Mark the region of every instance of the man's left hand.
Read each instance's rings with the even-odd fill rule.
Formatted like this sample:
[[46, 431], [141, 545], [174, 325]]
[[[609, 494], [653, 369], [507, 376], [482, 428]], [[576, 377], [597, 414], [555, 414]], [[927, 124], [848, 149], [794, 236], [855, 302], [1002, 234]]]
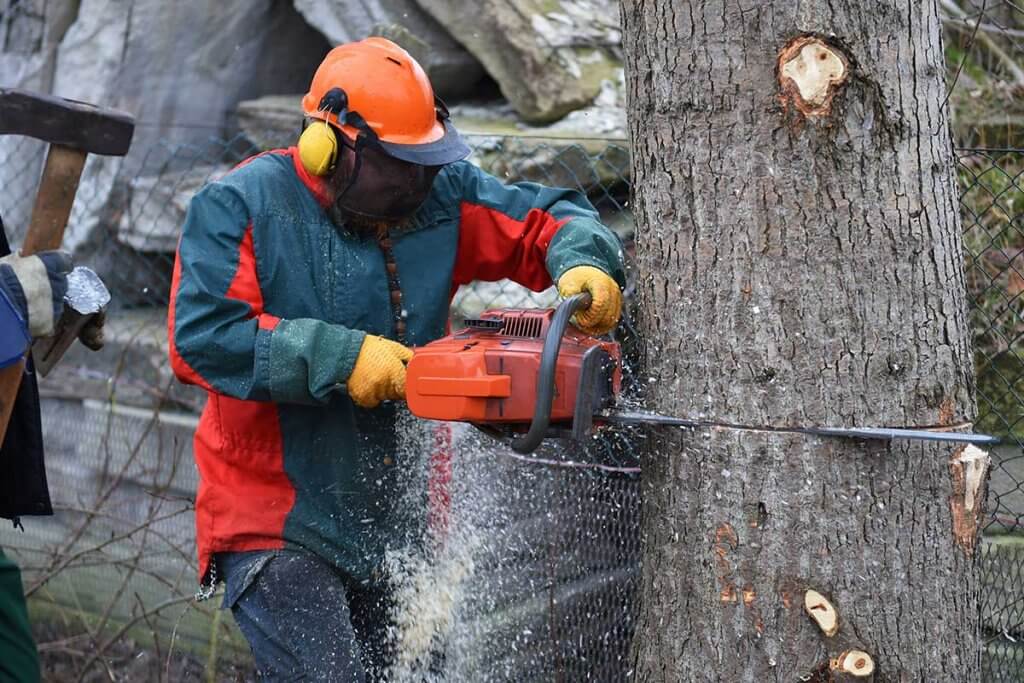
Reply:
[[591, 294], [592, 302], [588, 309], [576, 312], [576, 326], [582, 331], [593, 336], [600, 336], [614, 329], [621, 315], [622, 303], [622, 294], [619, 286], [613, 278], [598, 268], [590, 266], [577, 266], [566, 271], [558, 280], [558, 290], [563, 299], [584, 292]]

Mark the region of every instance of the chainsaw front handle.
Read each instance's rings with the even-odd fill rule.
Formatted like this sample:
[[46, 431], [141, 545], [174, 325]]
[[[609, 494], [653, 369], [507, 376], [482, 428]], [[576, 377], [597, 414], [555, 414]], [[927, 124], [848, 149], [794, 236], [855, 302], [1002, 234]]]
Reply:
[[529, 430], [522, 436], [513, 439], [511, 446], [515, 452], [525, 454], [533, 452], [547, 435], [555, 389], [555, 372], [560, 348], [563, 337], [570, 320], [575, 313], [590, 306], [592, 299], [589, 293], [584, 292], [567, 298], [557, 307], [546, 332], [537, 379], [537, 389], [534, 413]]

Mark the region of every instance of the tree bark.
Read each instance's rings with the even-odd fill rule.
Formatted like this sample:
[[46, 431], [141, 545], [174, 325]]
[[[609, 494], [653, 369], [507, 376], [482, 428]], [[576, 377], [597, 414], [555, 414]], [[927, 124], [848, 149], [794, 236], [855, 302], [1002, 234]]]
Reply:
[[[842, 671], [842, 653], [860, 649], [874, 661], [876, 681], [977, 681], [980, 669], [979, 611], [974, 549], [985, 478], [984, 457], [947, 444], [865, 442], [794, 435], [759, 428], [806, 425], [914, 427], [968, 423], [976, 414], [953, 156], [946, 113], [940, 22], [935, 2], [883, 0], [800, 0], [796, 2], [622, 0], [637, 233], [639, 313], [652, 408], [664, 413], [711, 418], [751, 428], [652, 432], [643, 466], [643, 561], [641, 603], [633, 652], [636, 681], [728, 681], [859, 680]], [[839, 616], [838, 631], [829, 638], [807, 614], [803, 597], [810, 588], [832, 603]]]

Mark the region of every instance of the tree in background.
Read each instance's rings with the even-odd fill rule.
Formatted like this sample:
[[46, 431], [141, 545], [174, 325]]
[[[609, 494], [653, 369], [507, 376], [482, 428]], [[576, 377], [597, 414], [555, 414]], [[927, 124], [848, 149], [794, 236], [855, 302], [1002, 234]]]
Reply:
[[911, 0], [803, 0], [797, 3], [674, 2], [670, 0], [623, 0], [623, 16], [640, 281], [638, 289], [651, 407], [665, 413], [712, 418], [748, 428], [653, 433], [644, 464], [644, 550], [641, 597], [634, 651], [637, 681], [841, 680], [874, 672], [875, 680], [965, 681], [979, 677], [980, 649], [975, 545], [988, 460], [980, 451], [924, 442], [861, 442], [773, 432], [769, 428], [805, 425], [915, 427], [970, 424], [975, 406], [957, 199], [946, 109], [940, 15], [936, 3]]

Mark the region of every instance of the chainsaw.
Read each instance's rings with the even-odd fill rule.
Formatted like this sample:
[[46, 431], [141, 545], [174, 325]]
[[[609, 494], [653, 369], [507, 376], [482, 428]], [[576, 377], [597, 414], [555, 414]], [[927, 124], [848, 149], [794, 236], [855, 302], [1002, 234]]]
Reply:
[[[499, 309], [486, 311], [477, 318], [465, 320], [464, 329], [415, 349], [407, 368], [406, 398], [410, 412], [419, 417], [434, 420], [467, 422], [496, 437], [511, 439], [512, 450], [524, 454], [533, 452], [545, 438], [585, 439], [597, 427], [608, 424], [673, 426], [691, 429], [718, 428], [754, 429], [725, 422], [615, 409], [622, 389], [622, 356], [618, 342], [590, 337], [571, 324], [572, 315], [590, 305], [590, 295], [585, 293], [566, 298], [556, 309]], [[951, 428], [920, 429], [804, 426], [800, 427], [762, 427], [758, 430], [843, 438], [884, 440], [907, 439], [995, 445], [999, 439], [988, 435], [947, 431]]]

